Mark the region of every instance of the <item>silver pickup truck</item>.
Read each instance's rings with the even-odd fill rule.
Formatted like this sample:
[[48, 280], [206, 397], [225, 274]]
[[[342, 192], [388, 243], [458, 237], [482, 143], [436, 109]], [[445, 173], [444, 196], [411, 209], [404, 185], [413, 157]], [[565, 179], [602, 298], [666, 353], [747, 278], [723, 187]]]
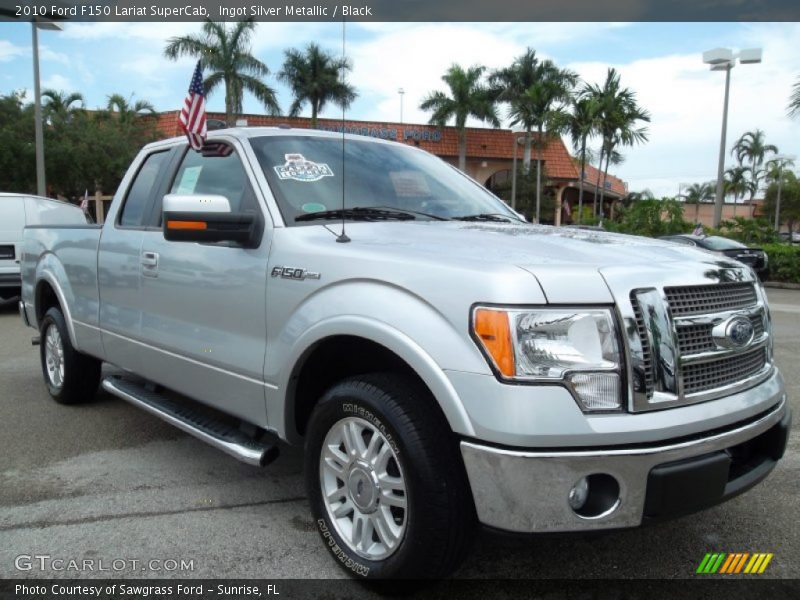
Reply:
[[185, 139], [171, 139], [144, 147], [123, 179], [103, 226], [28, 227], [23, 236], [21, 318], [39, 331], [44, 382], [57, 402], [73, 403], [91, 399], [100, 383], [102, 361], [120, 368], [101, 387], [248, 463], [262, 466], [277, 458], [279, 441], [304, 445], [307, 496], [324, 545], [344, 568], [362, 578], [445, 576], [459, 565], [478, 526], [527, 533], [623, 528], [696, 511], [733, 497], [763, 480], [783, 455], [791, 420], [783, 380], [774, 365], [770, 315], [764, 290], [748, 266], [661, 240], [530, 225], [485, 189], [444, 162], [412, 146], [318, 131], [256, 128], [215, 131], [201, 153], [188, 149]]

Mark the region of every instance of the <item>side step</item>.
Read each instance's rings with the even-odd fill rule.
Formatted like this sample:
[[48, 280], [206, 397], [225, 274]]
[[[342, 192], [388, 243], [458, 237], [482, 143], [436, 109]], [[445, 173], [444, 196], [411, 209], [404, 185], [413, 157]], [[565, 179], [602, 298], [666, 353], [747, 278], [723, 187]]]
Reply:
[[280, 453], [277, 444], [266, 444], [252, 439], [234, 427], [202, 414], [169, 399], [140, 385], [117, 376], [111, 376], [103, 380], [102, 385], [103, 389], [152, 414], [243, 462], [256, 466], [265, 466], [275, 460]]

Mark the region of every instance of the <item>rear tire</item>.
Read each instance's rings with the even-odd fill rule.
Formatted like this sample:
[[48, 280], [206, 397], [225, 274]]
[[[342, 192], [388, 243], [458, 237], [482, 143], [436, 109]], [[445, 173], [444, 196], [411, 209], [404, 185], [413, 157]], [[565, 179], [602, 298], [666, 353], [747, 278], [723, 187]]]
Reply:
[[96, 393], [100, 380], [102, 363], [98, 359], [78, 352], [72, 345], [64, 317], [60, 309], [52, 306], [46, 313], [40, 324], [40, 356], [43, 374], [50, 395], [58, 402], [64, 404], [74, 404], [91, 400]]
[[358, 376], [336, 384], [326, 393], [312, 412], [307, 432], [305, 462], [306, 485], [313, 514], [323, 542], [339, 565], [351, 574], [363, 579], [412, 578], [439, 578], [447, 576], [459, 566], [470, 546], [476, 522], [472, 498], [458, 448], [458, 442], [428, 391], [412, 380], [395, 374], [385, 373]]

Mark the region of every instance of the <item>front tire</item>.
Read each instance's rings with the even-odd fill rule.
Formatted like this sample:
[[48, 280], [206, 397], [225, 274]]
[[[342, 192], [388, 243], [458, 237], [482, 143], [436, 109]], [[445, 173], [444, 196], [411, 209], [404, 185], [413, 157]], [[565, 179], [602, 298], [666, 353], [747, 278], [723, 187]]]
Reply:
[[43, 374], [50, 395], [58, 402], [64, 404], [74, 404], [91, 400], [97, 391], [101, 374], [101, 361], [77, 351], [72, 345], [64, 317], [60, 309], [52, 306], [46, 313], [40, 324], [40, 356]]
[[308, 426], [305, 459], [306, 484], [313, 514], [324, 543], [340, 565], [356, 576], [367, 579], [444, 577], [457, 568], [469, 547], [475, 523], [474, 508], [456, 439], [429, 393], [411, 380], [394, 374], [372, 374], [345, 380], [331, 387], [312, 412]]

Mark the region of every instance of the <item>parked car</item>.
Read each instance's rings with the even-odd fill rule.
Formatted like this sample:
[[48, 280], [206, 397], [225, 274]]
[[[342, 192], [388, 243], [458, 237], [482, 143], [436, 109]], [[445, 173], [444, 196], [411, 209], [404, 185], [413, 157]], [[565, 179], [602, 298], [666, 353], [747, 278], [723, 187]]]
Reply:
[[11, 193], [0, 193], [0, 302], [20, 295], [21, 282], [20, 277], [20, 254], [24, 228], [29, 225], [54, 224], [86, 224], [87, 220], [80, 208], [65, 202], [42, 197]]
[[751, 267], [762, 280], [768, 273], [768, 254], [760, 248], [753, 248], [734, 240], [720, 236], [700, 236], [689, 234], [662, 236], [661, 239], [696, 247], [723, 256], [737, 260]]
[[791, 243], [800, 243], [800, 232], [794, 231], [796, 232], [780, 232], [779, 235], [781, 241], [787, 242], [791, 241]]
[[431, 154], [405, 144], [310, 130], [252, 128], [212, 131], [213, 147], [228, 145], [228, 152], [194, 152], [182, 137], [147, 145], [130, 165], [102, 226], [27, 227], [24, 234], [22, 320], [39, 331], [44, 382], [53, 399], [64, 404], [90, 400], [101, 381], [101, 362], [113, 363], [129, 374], [104, 378], [102, 388], [251, 465], [266, 465], [278, 456], [278, 441], [305, 446], [305, 483], [315, 526], [334, 561], [359, 578], [440, 577], [456, 569], [479, 525], [520, 533], [592, 531], [628, 527], [706, 508], [750, 489], [769, 474], [783, 454], [791, 421], [784, 383], [773, 361], [771, 325], [765, 292], [750, 269], [729, 258], [658, 240], [593, 231], [568, 230], [525, 223], [486, 189]]

